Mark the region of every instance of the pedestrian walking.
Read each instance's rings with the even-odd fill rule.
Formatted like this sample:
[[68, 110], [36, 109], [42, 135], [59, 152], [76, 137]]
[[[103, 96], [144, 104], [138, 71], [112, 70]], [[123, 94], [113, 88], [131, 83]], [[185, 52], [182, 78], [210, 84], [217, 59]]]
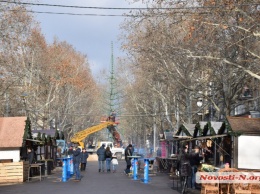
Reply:
[[82, 149], [81, 158], [81, 171], [85, 171], [87, 162], [87, 159], [89, 155], [85, 148]]
[[108, 145], [105, 152], [106, 164], [106, 168], [107, 172], [111, 172], [110, 167], [111, 166], [112, 152], [111, 153], [110, 148]]
[[202, 158], [204, 157], [200, 156], [200, 150], [199, 146], [196, 145], [194, 148], [193, 152], [191, 154], [190, 159], [191, 171], [191, 175], [192, 187], [193, 189], [197, 189], [196, 184], [195, 177], [196, 179], [196, 173], [200, 164], [200, 161], [204, 159]]
[[178, 169], [180, 173], [182, 186], [182, 190], [181, 193], [184, 194], [187, 186], [187, 180], [190, 175], [191, 177], [191, 170], [190, 159], [190, 155], [188, 153], [188, 146], [185, 145], [181, 151], [178, 157]]
[[112, 163], [112, 167], [113, 173], [115, 173], [117, 169], [118, 163], [118, 162], [117, 158], [115, 154], [113, 154], [111, 162]]
[[81, 160], [81, 150], [78, 146], [78, 144], [76, 144], [74, 149], [73, 152], [73, 162], [76, 178], [75, 176], [75, 181], [80, 181], [81, 179], [81, 177], [79, 167]]
[[99, 171], [100, 173], [102, 169], [102, 172], [104, 172], [104, 167], [106, 158], [105, 157], [105, 150], [106, 152], [105, 148], [105, 144], [101, 144], [103, 145], [99, 148], [98, 147], [97, 153], [98, 157]]
[[128, 175], [130, 173], [131, 163], [131, 158], [128, 156], [132, 156], [132, 144], [130, 144], [126, 147], [125, 152], [125, 156], [126, 166], [125, 173]]

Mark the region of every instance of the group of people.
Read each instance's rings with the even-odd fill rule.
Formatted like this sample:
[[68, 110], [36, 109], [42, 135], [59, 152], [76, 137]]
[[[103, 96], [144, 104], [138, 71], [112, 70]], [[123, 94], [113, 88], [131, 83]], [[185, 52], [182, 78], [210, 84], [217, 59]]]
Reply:
[[106, 170], [108, 173], [111, 172], [111, 162], [112, 164], [112, 169], [113, 173], [115, 173], [117, 168], [118, 162], [117, 157], [114, 155], [112, 153], [109, 146], [108, 145], [105, 149], [105, 144], [101, 144], [103, 145], [97, 150], [98, 160], [99, 168], [99, 172], [105, 172], [105, 167], [106, 165]]
[[81, 148], [76, 143], [75, 147], [70, 146], [70, 147], [68, 151], [68, 155], [72, 156], [73, 158], [73, 163], [75, 175], [75, 181], [79, 181], [81, 180], [81, 176], [80, 171], [85, 171], [88, 157], [89, 156], [88, 153], [84, 147], [81, 152]]
[[[111, 172], [111, 162], [112, 164], [112, 169], [113, 173], [115, 173], [118, 165], [118, 161], [116, 156], [112, 154], [112, 153], [109, 146], [105, 148], [105, 144], [101, 144], [103, 145], [97, 150], [99, 168], [99, 172], [105, 172], [105, 162], [106, 164], [106, 170], [107, 172]], [[130, 173], [131, 163], [131, 157], [133, 153], [133, 147], [130, 143], [126, 148], [125, 151], [125, 157], [126, 165], [125, 174], [126, 174]]]
[[196, 173], [200, 164], [200, 161], [203, 160], [203, 156], [201, 155], [200, 154], [200, 150], [199, 146], [196, 145], [190, 154], [188, 151], [189, 149], [188, 145], [184, 145], [180, 152], [178, 156], [178, 162], [177, 169], [179, 172], [182, 179], [182, 193], [184, 193], [187, 185], [187, 181], [188, 177], [191, 177], [191, 182], [193, 190], [194, 189], [196, 189], [196, 184], [195, 180], [196, 176]]

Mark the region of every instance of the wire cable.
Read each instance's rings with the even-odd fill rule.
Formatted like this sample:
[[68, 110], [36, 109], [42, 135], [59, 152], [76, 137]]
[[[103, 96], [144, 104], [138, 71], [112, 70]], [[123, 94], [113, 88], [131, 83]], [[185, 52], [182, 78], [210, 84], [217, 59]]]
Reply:
[[[67, 8], [71, 8], [90, 9], [100, 9], [119, 10], [173, 10], [195, 9], [210, 9], [223, 8], [227, 7], [225, 5], [213, 6], [195, 6], [185, 7], [181, 7], [161, 8], [163, 7], [157, 8], [153, 8], [149, 7], [145, 8], [128, 8], [120, 7], [122, 8], [110, 7], [98, 7], [80, 6], [64, 5], [54, 4], [50, 4], [34, 3], [16, 2], [10, 2], [6, 0], [1, 0], [0, 2], [4, 3], [22, 5], [41, 6], [60, 7]], [[240, 4], [237, 6], [249, 6], [260, 5], [260, 3], [250, 3], [246, 4]]]
[[[26, 12], [32, 13], [47, 14], [65, 15], [69, 15], [82, 16], [104, 16], [108, 17], [106, 16], [117, 17], [134, 17], [136, 16], [128, 15], [121, 15], [105, 14], [83, 14], [71, 13], [55, 12], [47, 12], [37, 11], [33, 11], [27, 10]], [[9, 10], [12, 11], [18, 11], [16, 10]]]

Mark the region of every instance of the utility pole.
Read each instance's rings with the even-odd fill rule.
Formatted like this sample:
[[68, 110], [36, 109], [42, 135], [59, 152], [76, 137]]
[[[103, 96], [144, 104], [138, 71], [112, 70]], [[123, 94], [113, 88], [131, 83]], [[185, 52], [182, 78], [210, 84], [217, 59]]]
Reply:
[[214, 93], [213, 89], [214, 87], [213, 82], [209, 82], [209, 94], [211, 99], [210, 106], [210, 110], [209, 121], [213, 121], [214, 114], [213, 113], [213, 102], [211, 101], [214, 101]]
[[155, 158], [156, 154], [156, 145], [157, 141], [156, 143], [157, 136], [157, 132], [156, 121], [156, 100], [154, 103], [154, 111], [153, 126], [153, 155]]

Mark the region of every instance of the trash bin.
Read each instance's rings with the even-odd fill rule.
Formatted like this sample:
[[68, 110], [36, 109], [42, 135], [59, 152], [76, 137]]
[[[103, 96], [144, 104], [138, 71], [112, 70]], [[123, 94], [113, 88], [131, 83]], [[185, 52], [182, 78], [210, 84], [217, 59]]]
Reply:
[[53, 161], [51, 160], [46, 160], [46, 163], [45, 163], [47, 167], [46, 166], [47, 174], [47, 175], [51, 175], [51, 171], [53, 168]]

